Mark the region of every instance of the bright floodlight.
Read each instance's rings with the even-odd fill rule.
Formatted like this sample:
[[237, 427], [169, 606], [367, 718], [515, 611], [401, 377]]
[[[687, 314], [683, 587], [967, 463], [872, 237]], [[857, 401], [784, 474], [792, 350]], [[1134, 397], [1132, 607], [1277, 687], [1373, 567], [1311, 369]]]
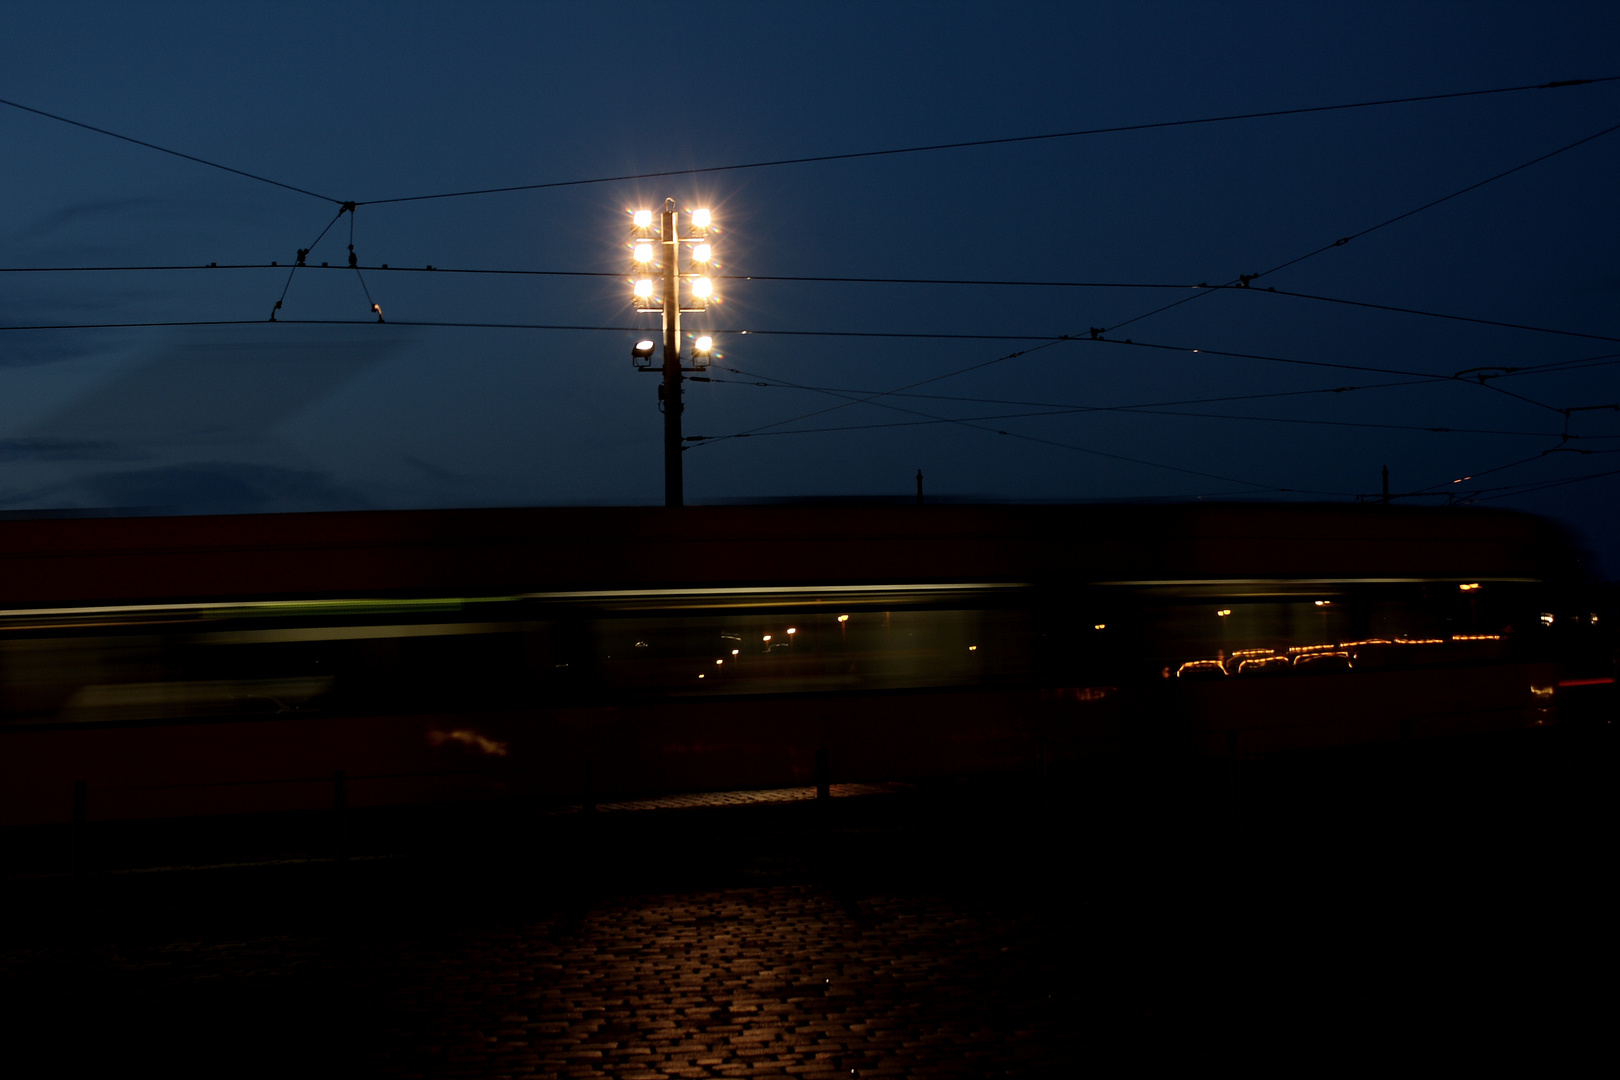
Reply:
[[648, 228], [652, 223], [652, 211], [643, 209], [634, 211], [633, 220], [635, 226], [641, 228]]
[[654, 282], [650, 279], [640, 279], [635, 282], [634, 289], [634, 296], [645, 299], [652, 296], [654, 288]]
[[692, 257], [695, 262], [702, 263], [706, 263], [710, 261], [712, 254], [712, 248], [710, 244], [705, 243], [694, 246], [692, 253]]
[[709, 209], [696, 209], [691, 212], [691, 222], [694, 227], [701, 228], [708, 228], [711, 222], [711, 213]]
[[655, 342], [649, 339], [643, 339], [635, 343], [633, 350], [633, 356], [640, 358], [644, 358], [650, 356], [655, 348]]
[[703, 278], [698, 278], [693, 282], [692, 291], [694, 296], [698, 298], [706, 298], [712, 295], [713, 289], [713, 284], [711, 279], [705, 277]]
[[654, 254], [653, 244], [648, 243], [639, 243], [634, 247], [633, 257], [636, 262], [641, 263], [651, 262]]
[[703, 354], [709, 353], [713, 347], [713, 339], [709, 336], [705, 335], [697, 338], [694, 343], [696, 352]]

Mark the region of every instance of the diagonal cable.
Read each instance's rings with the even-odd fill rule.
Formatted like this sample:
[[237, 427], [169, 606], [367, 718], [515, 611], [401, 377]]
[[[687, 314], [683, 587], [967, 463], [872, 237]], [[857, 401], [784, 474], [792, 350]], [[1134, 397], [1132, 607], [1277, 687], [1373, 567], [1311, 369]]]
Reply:
[[0, 104], [77, 127], [240, 176], [327, 201], [337, 203], [343, 201], [280, 181], [162, 146], [126, 135], [6, 99], [0, 99]]
[[572, 180], [506, 186], [370, 200], [372, 205], [534, 190], [813, 163], [848, 160], [1063, 139], [1097, 135], [1366, 108], [1620, 81], [1620, 75], [1590, 79], [1575, 79], [1484, 90], [1447, 93], [1154, 122], [1047, 133], [823, 155]]
[[[1254, 275], [1242, 275], [1227, 282], [1225, 286], [1247, 286], [1248, 282], [1272, 274], [1329, 251], [1477, 189], [1602, 137], [1620, 129], [1620, 123], [1601, 130], [1560, 148], [1544, 154], [1386, 220], [1319, 247]], [[1109, 327], [1108, 333], [1209, 294], [1200, 292], [1159, 307]]]

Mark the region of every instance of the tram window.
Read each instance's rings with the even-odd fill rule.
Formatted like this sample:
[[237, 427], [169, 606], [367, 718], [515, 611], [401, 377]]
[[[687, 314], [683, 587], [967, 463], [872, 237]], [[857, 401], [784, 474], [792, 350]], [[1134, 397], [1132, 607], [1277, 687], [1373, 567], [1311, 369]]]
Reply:
[[1025, 674], [1034, 666], [1027, 616], [1015, 611], [914, 609], [890, 611], [783, 613], [752, 612], [724, 615], [632, 616], [599, 620], [594, 627], [600, 669], [606, 689], [625, 692], [760, 694], [964, 685]]
[[1228, 675], [1313, 674], [1343, 671], [1501, 662], [1546, 653], [1549, 639], [1535, 631], [1534, 613], [1543, 600], [1535, 583], [1497, 583], [1460, 590], [1454, 582], [1376, 583], [1339, 582], [1321, 586], [1318, 591], [1288, 582], [1254, 582], [1250, 594], [1211, 587], [1197, 590], [1196, 602], [1185, 595], [1139, 597], [1142, 652], [1173, 671], [1193, 662], [1220, 666]]

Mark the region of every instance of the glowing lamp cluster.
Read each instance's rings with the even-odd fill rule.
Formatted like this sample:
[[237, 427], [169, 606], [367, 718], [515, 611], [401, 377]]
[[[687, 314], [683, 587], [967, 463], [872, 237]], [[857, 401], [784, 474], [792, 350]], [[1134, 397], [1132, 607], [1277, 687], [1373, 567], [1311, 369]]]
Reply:
[[659, 289], [660, 249], [665, 249], [663, 257], [679, 264], [681, 250], [685, 249], [687, 267], [670, 276], [686, 283], [684, 298], [678, 295], [674, 298], [683, 311], [700, 311], [718, 300], [711, 268], [714, 262], [714, 247], [709, 234], [714, 225], [711, 209], [697, 208], [686, 212], [688, 231], [682, 236], [679, 227], [680, 211], [666, 211], [661, 217], [649, 209], [633, 209], [631, 239], [632, 291], [638, 311], [661, 312], [670, 298]]

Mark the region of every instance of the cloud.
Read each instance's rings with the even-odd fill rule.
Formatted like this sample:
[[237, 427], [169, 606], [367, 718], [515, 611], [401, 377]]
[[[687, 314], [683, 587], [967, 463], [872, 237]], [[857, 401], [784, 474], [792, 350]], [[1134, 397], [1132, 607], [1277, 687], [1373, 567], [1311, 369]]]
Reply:
[[0, 439], [0, 461], [11, 462], [26, 461], [127, 460], [142, 456], [128, 448], [107, 441], [35, 438]]
[[153, 216], [168, 217], [177, 216], [185, 204], [175, 199], [143, 197], [76, 202], [57, 208], [19, 229], [11, 235], [9, 246], [15, 249], [31, 244], [57, 246], [64, 234], [85, 226], [94, 226], [99, 231], [104, 230], [109, 221], [121, 224], [137, 216], [145, 216], [148, 220]]
[[95, 473], [73, 480], [60, 495], [78, 497], [72, 500], [80, 505], [104, 507], [137, 507], [152, 512], [221, 514], [365, 509], [368, 504], [358, 493], [333, 483], [328, 472], [251, 463], [216, 462], [183, 464], [147, 469]]

